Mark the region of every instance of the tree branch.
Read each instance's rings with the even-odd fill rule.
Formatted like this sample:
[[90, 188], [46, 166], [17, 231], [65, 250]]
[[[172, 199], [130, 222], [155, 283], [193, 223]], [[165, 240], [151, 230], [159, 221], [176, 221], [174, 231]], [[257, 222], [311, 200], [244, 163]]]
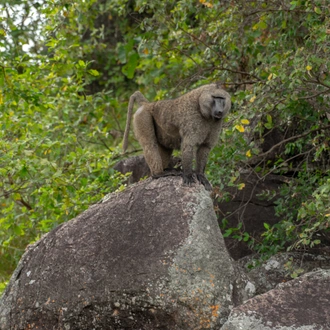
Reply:
[[281, 146], [283, 144], [306, 136], [314, 132], [320, 131], [321, 130], [330, 128], [330, 124], [326, 126], [317, 128], [318, 129], [311, 130], [302, 134], [294, 136], [287, 138], [276, 144], [271, 148], [267, 151], [263, 153], [258, 155], [258, 157], [263, 157], [269, 154], [277, 148]]

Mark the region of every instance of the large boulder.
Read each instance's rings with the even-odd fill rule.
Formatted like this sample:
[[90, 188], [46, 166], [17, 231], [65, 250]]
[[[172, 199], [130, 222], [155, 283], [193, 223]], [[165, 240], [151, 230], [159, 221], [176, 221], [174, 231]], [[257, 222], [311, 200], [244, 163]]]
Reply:
[[[276, 216], [275, 205], [275, 201], [279, 196], [279, 190], [282, 185], [288, 184], [289, 179], [283, 176], [270, 174], [263, 178], [257, 175], [254, 171], [243, 173], [240, 174], [239, 183], [244, 184], [244, 189], [238, 189], [238, 187], [226, 187], [221, 193], [228, 193], [229, 197], [227, 201], [214, 201], [218, 219], [221, 226], [224, 219], [226, 220], [227, 224], [226, 228], [236, 228], [239, 224], [243, 223], [244, 230], [252, 237], [258, 241], [263, 238], [261, 236], [265, 230], [264, 223], [268, 223], [271, 226], [279, 222], [280, 219]], [[127, 180], [128, 185], [137, 182], [142, 178], [150, 175], [149, 169], [144, 157], [140, 155], [132, 157], [119, 161], [114, 167], [114, 169], [124, 174], [130, 172], [132, 173]], [[243, 240], [239, 241], [230, 237], [226, 237], [225, 243], [230, 254], [236, 261], [253, 253], [248, 244]], [[180, 167], [180, 159], [175, 157], [171, 159], [170, 167]]]
[[149, 179], [131, 187], [123, 192], [109, 195], [103, 202], [93, 206], [74, 219], [56, 228], [28, 249], [22, 258], [0, 302], [0, 330], [36, 329], [40, 330], [63, 329], [77, 330], [106, 329], [218, 329], [225, 321], [234, 305], [240, 304], [246, 295], [244, 290], [253, 289], [253, 285], [241, 279], [226, 249], [218, 226], [211, 199], [203, 186], [197, 184], [192, 187], [183, 186], [180, 176], [153, 180]]
[[234, 308], [228, 320], [221, 329], [224, 330], [289, 330], [326, 330], [330, 329], [330, 270], [320, 270], [308, 273], [296, 279], [280, 285], [279, 287], [261, 295], [255, 297], [238, 307]]

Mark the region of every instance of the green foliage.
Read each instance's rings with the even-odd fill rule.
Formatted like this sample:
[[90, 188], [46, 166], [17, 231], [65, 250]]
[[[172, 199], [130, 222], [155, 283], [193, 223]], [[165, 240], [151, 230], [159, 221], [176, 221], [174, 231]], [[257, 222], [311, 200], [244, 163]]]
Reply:
[[[249, 242], [252, 248], [265, 257], [267, 257], [280, 251], [286, 249], [290, 250], [295, 249], [303, 249], [316, 247], [321, 244], [329, 245], [330, 207], [329, 192], [330, 186], [330, 182], [329, 178], [321, 178], [316, 175], [311, 175], [307, 173], [301, 173], [296, 179], [291, 181], [288, 185], [284, 185], [281, 190], [281, 196], [276, 202], [276, 208], [277, 214], [282, 221], [275, 225], [271, 226], [265, 223], [265, 230], [262, 241], [257, 241], [253, 239]], [[305, 184], [308, 180], [308, 185]]]
[[[251, 161], [244, 161], [244, 155], [249, 156], [248, 148], [258, 161], [254, 168], [261, 180], [271, 172], [293, 176], [289, 186], [282, 186], [282, 196], [277, 203], [277, 212], [281, 222], [274, 226], [266, 226], [262, 241], [257, 241], [250, 236], [250, 246], [262, 254], [270, 255], [284, 249], [314, 247], [319, 244], [329, 244], [329, 199], [327, 195], [329, 164], [329, 107], [330, 79], [327, 54], [330, 46], [329, 9], [322, 0], [311, 3], [296, 1], [294, 6], [288, 10], [284, 8], [273, 11], [272, 3], [264, 4], [262, 8], [251, 9], [252, 4], [245, 6], [242, 17], [245, 21], [240, 32], [240, 24], [237, 29], [241, 34], [241, 43], [245, 48], [241, 53], [246, 76], [243, 80], [248, 82], [248, 88], [235, 94], [236, 108], [240, 108], [240, 115], [235, 120], [238, 130], [240, 126], [239, 119], [248, 118], [252, 123], [256, 117], [259, 121], [253, 130], [254, 136], [247, 145], [250, 135], [241, 140], [235, 136], [233, 140], [223, 139], [224, 146], [219, 154], [219, 166], [226, 166], [215, 176], [228, 177], [229, 169], [234, 173], [237, 166], [250, 168]], [[281, 129], [284, 137], [277, 151], [277, 159], [267, 160], [269, 153], [258, 150], [258, 136], [276, 127]], [[245, 234], [239, 226], [227, 230], [226, 234], [241, 240]], [[225, 137], [238, 132], [228, 129]], [[238, 40], [232, 34], [231, 40]]]
[[[17, 262], [27, 246], [61, 223], [74, 217], [92, 204], [100, 200], [105, 194], [123, 187], [122, 183], [125, 177], [112, 169], [114, 163], [118, 161], [119, 153], [109, 133], [112, 129], [118, 129], [118, 116], [113, 107], [118, 103], [110, 91], [97, 93], [93, 95], [86, 95], [85, 90], [87, 85], [100, 74], [82, 59], [72, 57], [70, 53], [65, 51], [65, 47], [69, 49], [72, 45], [50, 39], [47, 43], [50, 53], [40, 54], [23, 51], [24, 38], [13, 39], [14, 32], [17, 27], [12, 24], [11, 20], [7, 18], [6, 33], [10, 47], [1, 51], [0, 86], [0, 282], [4, 282], [15, 268]], [[48, 33], [40, 31], [40, 39]], [[17, 54], [13, 56], [14, 45]], [[51, 27], [44, 26], [45, 32]], [[5, 287], [1, 283], [0, 290]]]
[[[329, 240], [328, 231], [330, 224], [330, 202], [329, 198], [330, 186], [330, 179], [326, 177], [322, 178], [315, 176], [309, 178], [309, 186], [303, 187], [295, 182], [281, 191], [287, 194], [277, 201], [277, 211], [284, 219], [278, 229], [281, 236], [286, 236], [288, 240], [294, 243], [290, 248], [302, 248], [306, 246], [314, 247], [324, 241]], [[298, 178], [305, 184], [306, 180], [303, 174]], [[291, 197], [290, 201], [287, 196]]]

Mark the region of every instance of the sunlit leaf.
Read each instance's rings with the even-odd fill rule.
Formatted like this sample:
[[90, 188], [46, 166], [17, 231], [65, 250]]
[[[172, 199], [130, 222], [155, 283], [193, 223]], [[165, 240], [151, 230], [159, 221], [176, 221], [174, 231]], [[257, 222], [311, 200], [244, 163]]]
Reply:
[[96, 70], [92, 69], [91, 68], [88, 72], [92, 75], [96, 77], [100, 75], [100, 73]]
[[240, 183], [238, 186], [238, 190], [243, 190], [245, 187], [245, 183]]
[[240, 132], [244, 132], [245, 130], [244, 126], [240, 125], [235, 125], [235, 128]]

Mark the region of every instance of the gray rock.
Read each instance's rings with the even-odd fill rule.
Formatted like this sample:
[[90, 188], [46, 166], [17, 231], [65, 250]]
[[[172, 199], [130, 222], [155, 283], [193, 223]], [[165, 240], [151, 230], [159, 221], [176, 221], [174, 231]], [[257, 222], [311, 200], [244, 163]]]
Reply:
[[[127, 180], [127, 184], [132, 184], [138, 182], [143, 178], [150, 176], [150, 171], [148, 166], [143, 155], [136, 156], [130, 157], [120, 161], [113, 167], [115, 170], [124, 174], [131, 172], [131, 174]], [[180, 167], [181, 160], [176, 157], [171, 157], [169, 165], [170, 168], [175, 167]]]
[[[271, 257], [260, 265], [252, 269], [248, 274], [249, 278], [252, 280], [256, 287], [256, 294], [261, 294], [275, 288], [278, 284], [289, 281], [293, 278], [312, 271], [316, 269], [330, 269], [330, 256], [323, 255], [319, 255], [295, 251], [297, 252], [289, 252], [279, 253]], [[247, 268], [243, 266], [243, 262], [246, 266], [254, 263], [253, 256], [248, 256], [239, 261], [243, 268]]]
[[253, 289], [253, 284], [246, 281], [232, 264], [218, 226], [211, 199], [203, 186], [197, 184], [192, 187], [182, 185], [182, 178], [170, 177], [141, 182], [118, 194], [112, 194], [102, 203], [93, 206], [74, 219], [56, 228], [27, 250], [20, 262], [0, 302], [0, 330], [36, 329], [40, 330], [63, 329], [68, 330], [147, 329], [216, 329], [224, 323], [234, 305], [242, 302]]
[[143, 178], [147, 176], [150, 176], [150, 171], [148, 166], [144, 158], [144, 156], [140, 155], [141, 156], [136, 156], [125, 159], [118, 162], [114, 167], [115, 170], [124, 174], [130, 172], [132, 173], [128, 179], [127, 182], [129, 184], [135, 183], [139, 181]]
[[228, 320], [221, 329], [224, 330], [270, 330], [274, 329], [279, 330], [326, 330], [330, 329], [330, 270], [320, 270], [308, 273], [296, 279], [280, 285], [277, 288], [249, 300], [245, 303], [238, 307], [234, 308]]

